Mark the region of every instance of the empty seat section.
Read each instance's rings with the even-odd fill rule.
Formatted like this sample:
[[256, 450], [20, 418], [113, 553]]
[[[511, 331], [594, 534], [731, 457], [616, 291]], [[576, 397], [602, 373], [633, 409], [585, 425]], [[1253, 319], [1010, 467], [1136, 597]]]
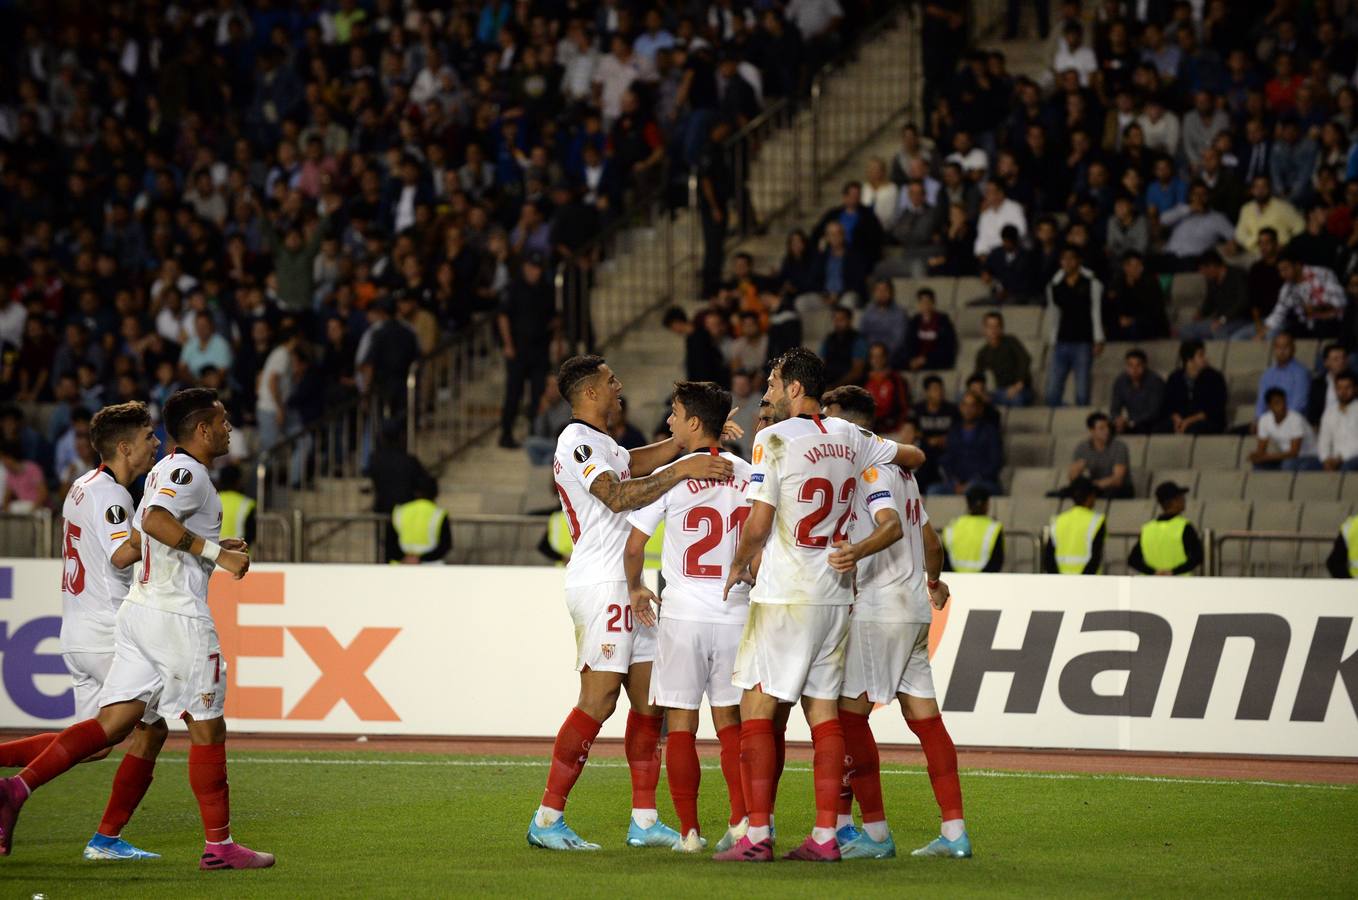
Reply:
[[1244, 493], [1245, 498], [1254, 501], [1287, 501], [1291, 499], [1294, 473], [1278, 471], [1250, 471], [1247, 475]]
[[1188, 468], [1191, 462], [1193, 447], [1193, 438], [1183, 435], [1158, 435], [1150, 435], [1147, 443], [1146, 466], [1152, 470]]
[[1008, 408], [1005, 426], [1006, 430], [1006, 436], [1017, 434], [1037, 434], [1050, 435], [1052, 411], [1050, 407], [1040, 406], [1032, 407], [1014, 407]]
[[[1300, 567], [1299, 553], [1301, 546], [1298, 541], [1262, 538], [1250, 542], [1246, 552], [1246, 570], [1251, 576], [1274, 577], [1289, 577], [1298, 574]], [[1267, 501], [1254, 503], [1251, 529], [1260, 532], [1274, 532], [1280, 535], [1295, 535], [1300, 517], [1300, 508], [1289, 501]]]
[[1025, 467], [1014, 469], [1013, 476], [1009, 489], [1009, 494], [1014, 497], [1031, 498], [1041, 498], [1048, 492], [1059, 486], [1063, 471], [1053, 467]]
[[1019, 434], [1007, 435], [1004, 446], [1005, 451], [1004, 456], [1006, 464], [1015, 468], [1026, 467], [1052, 467], [1053, 438], [1046, 434]]
[[1232, 469], [1236, 467], [1240, 458], [1241, 439], [1237, 436], [1221, 435], [1211, 435], [1194, 437], [1191, 465], [1202, 471], [1213, 469]]
[[1246, 473], [1234, 470], [1214, 469], [1200, 470], [1196, 494], [1202, 500], [1242, 500]]
[[[1247, 500], [1208, 499], [1204, 501], [1200, 524], [1201, 528], [1210, 530], [1218, 536], [1225, 532], [1250, 530], [1252, 506]], [[1217, 553], [1219, 575], [1238, 576], [1243, 575], [1243, 541], [1233, 540], [1222, 546]]]

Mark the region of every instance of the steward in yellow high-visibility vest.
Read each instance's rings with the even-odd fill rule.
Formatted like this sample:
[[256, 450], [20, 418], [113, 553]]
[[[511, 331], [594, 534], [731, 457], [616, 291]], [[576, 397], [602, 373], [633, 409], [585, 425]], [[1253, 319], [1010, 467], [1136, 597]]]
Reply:
[[1142, 526], [1139, 538], [1129, 554], [1128, 564], [1130, 568], [1143, 574], [1164, 575], [1191, 575], [1202, 563], [1204, 556], [1202, 541], [1191, 522], [1183, 516], [1186, 505], [1184, 499], [1189, 490], [1172, 482], [1164, 482], [1157, 486], [1155, 495], [1163, 514]]
[[649, 570], [660, 570], [662, 566], [665, 524], [663, 519], [657, 527], [655, 531], [646, 542], [644, 550], [644, 561], [643, 568]]
[[1336, 578], [1351, 578], [1358, 579], [1358, 514], [1350, 517], [1342, 524], [1331, 553], [1327, 560], [1327, 567], [1331, 575]]
[[443, 563], [452, 546], [451, 527], [446, 514], [432, 499], [436, 492], [436, 484], [431, 479], [421, 479], [415, 488], [415, 499], [393, 507], [388, 533], [388, 563]]
[[219, 495], [222, 505], [222, 517], [220, 539], [241, 539], [250, 544], [254, 544], [256, 533], [255, 513], [256, 501], [240, 491], [242, 475], [239, 468], [233, 465], [227, 465], [218, 473], [217, 480]]
[[1003, 525], [989, 515], [990, 492], [983, 486], [972, 485], [966, 492], [968, 513], [955, 519], [945, 527], [943, 533], [944, 555], [944, 570], [960, 572], [1001, 572], [1004, 562]]
[[558, 566], [564, 566], [569, 560], [573, 550], [573, 545], [568, 518], [563, 510], [557, 509], [549, 515], [546, 533], [538, 546], [538, 550], [550, 559], [554, 560]]
[[1074, 479], [1069, 488], [1070, 495], [1075, 505], [1051, 520], [1051, 535], [1044, 549], [1045, 572], [1064, 574], [1101, 574], [1104, 544], [1106, 536], [1106, 520], [1104, 515], [1093, 510], [1097, 497], [1097, 491], [1092, 481], [1084, 476]]

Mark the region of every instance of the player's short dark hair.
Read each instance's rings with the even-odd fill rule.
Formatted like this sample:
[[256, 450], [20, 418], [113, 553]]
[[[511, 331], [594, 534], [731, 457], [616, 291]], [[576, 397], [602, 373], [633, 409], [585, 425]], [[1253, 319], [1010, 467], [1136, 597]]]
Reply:
[[1286, 401], [1286, 393], [1281, 387], [1271, 387], [1264, 393], [1264, 399], [1266, 404], [1271, 404], [1275, 396]]
[[1148, 356], [1141, 348], [1132, 348], [1125, 353], [1124, 360], [1137, 359], [1144, 365], [1148, 364]]
[[819, 356], [805, 347], [797, 346], [785, 351], [775, 362], [773, 368], [778, 370], [785, 386], [793, 382], [800, 383], [807, 398], [819, 401], [825, 388], [825, 365]]
[[673, 400], [683, 405], [686, 416], [697, 417], [706, 433], [715, 438], [720, 438], [726, 419], [731, 409], [731, 394], [715, 383], [708, 381], [679, 381], [674, 384]]
[[871, 394], [863, 388], [855, 385], [845, 385], [827, 392], [822, 398], [822, 405], [826, 407], [836, 405], [840, 407], [841, 417], [861, 427], [871, 428], [876, 415], [876, 404]]
[[166, 402], [162, 412], [167, 434], [173, 439], [181, 441], [188, 437], [196, 426], [214, 413], [219, 398], [216, 391], [208, 388], [188, 388], [175, 393]]
[[605, 364], [605, 359], [601, 356], [591, 354], [574, 356], [563, 362], [558, 372], [558, 387], [563, 396], [569, 401], [573, 403], [579, 390], [587, 380], [598, 374], [600, 367]]
[[1102, 412], [1093, 412], [1088, 415], [1086, 419], [1086, 428], [1091, 430], [1101, 421], [1106, 422], [1110, 421], [1108, 415]]
[[116, 454], [119, 441], [133, 439], [135, 432], [151, 427], [152, 421], [147, 406], [139, 400], [103, 407], [90, 420], [90, 443], [103, 461], [111, 460]]

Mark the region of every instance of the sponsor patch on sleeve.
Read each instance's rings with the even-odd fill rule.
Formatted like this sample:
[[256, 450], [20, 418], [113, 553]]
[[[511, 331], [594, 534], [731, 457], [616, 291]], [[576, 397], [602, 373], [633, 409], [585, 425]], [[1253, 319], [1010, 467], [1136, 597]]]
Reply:
[[756, 473], [752, 474], [750, 480], [754, 483], [761, 483], [764, 481], [765, 477], [763, 473]]
[[882, 490], [873, 493], [869, 495], [868, 500], [869, 503], [881, 500], [888, 500], [892, 497], [890, 491]]

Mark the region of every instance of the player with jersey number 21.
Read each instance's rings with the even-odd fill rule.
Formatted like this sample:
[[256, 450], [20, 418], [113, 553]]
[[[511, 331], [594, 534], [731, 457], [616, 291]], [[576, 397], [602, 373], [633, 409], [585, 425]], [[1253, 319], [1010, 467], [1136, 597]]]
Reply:
[[[891, 858], [896, 852], [883, 805], [878, 749], [867, 719], [875, 705], [887, 705], [896, 696], [907, 724], [919, 739], [942, 819], [941, 835], [912, 855], [967, 858], [973, 854], [963, 818], [957, 754], [938, 709], [928, 653], [931, 607], [942, 609], [949, 599], [949, 586], [940, 580], [943, 545], [930, 523], [912, 473], [888, 464], [863, 470], [849, 540], [829, 556], [832, 568], [856, 574], [856, 596], [850, 619], [840, 711], [846, 749], [846, 775], [850, 792], [841, 792], [837, 838], [843, 858]], [[824, 396], [825, 412], [866, 428], [876, 414], [874, 397], [860, 387], [846, 385]], [[861, 830], [852, 825], [852, 799], [858, 799], [865, 825]]]
[[274, 857], [232, 842], [225, 748], [225, 664], [207, 600], [209, 578], [217, 565], [239, 579], [249, 570], [249, 557], [243, 540], [218, 542], [222, 505], [211, 483], [209, 466], [229, 450], [231, 427], [215, 391], [193, 387], [173, 394], [164, 406], [165, 427], [176, 448], [152, 468], [133, 525], [142, 533], [142, 553], [128, 596], [117, 612], [114, 658], [100, 698], [99, 714], [67, 728], [17, 776], [0, 780], [0, 848], [9, 849], [21, 807], [39, 787], [50, 782], [93, 753], [123, 740], [148, 711], [186, 721], [191, 745], [188, 758], [189, 781], [199, 806], [206, 839], [200, 870], [261, 868], [273, 865]]
[[[742, 764], [750, 829], [732, 849], [716, 855], [718, 861], [765, 862], [774, 859], [769, 820], [776, 762], [774, 720], [780, 703], [800, 703], [812, 732], [816, 820], [811, 835], [787, 858], [808, 861], [839, 861], [835, 828], [846, 746], [837, 708], [842, 686], [853, 576], [828, 564], [835, 545], [847, 540], [858, 476], [865, 469], [890, 463], [913, 469], [924, 463], [924, 454], [917, 448], [885, 440], [840, 418], [822, 418], [820, 400], [825, 384], [825, 364], [813, 353], [801, 347], [789, 350], [773, 363], [766, 398], [772, 405], [775, 423], [759, 432], [752, 447], [751, 507], [723, 593], [727, 598], [739, 582], [754, 579], [749, 614], [736, 661], [733, 683], [744, 689], [741, 705]], [[762, 549], [758, 571], [748, 571]]]
[[[727, 831], [717, 848], [724, 851], [738, 841], [748, 827], [740, 769], [739, 689], [730, 680], [747, 612], [747, 590], [738, 589], [723, 603], [722, 587], [736, 549], [739, 532], [750, 511], [746, 498], [751, 472], [749, 463], [721, 449], [719, 436], [730, 411], [731, 395], [712, 382], [679, 382], [675, 386], [668, 426], [685, 459], [704, 455], [724, 458], [733, 464], [734, 474], [728, 479], [685, 479], [648, 506], [632, 514], [624, 561], [634, 618], [645, 626], [657, 626], [657, 649], [651, 680], [651, 701], [665, 710], [668, 738], [666, 757], [669, 788], [679, 817], [682, 839], [673, 849], [696, 854], [706, 846], [696, 814], [701, 771], [695, 740], [702, 697], [708, 696], [715, 730], [721, 745], [721, 770], [727, 785], [730, 813]], [[663, 593], [659, 599], [641, 580], [646, 542], [664, 522], [662, 559]], [[651, 605], [659, 606], [659, 622]]]
[[[628, 452], [607, 433], [609, 419], [621, 414], [622, 384], [602, 357], [587, 354], [564, 361], [558, 375], [558, 387], [571, 406], [573, 417], [559, 437], [553, 466], [556, 485], [575, 546], [565, 572], [566, 603], [574, 625], [580, 688], [577, 702], [557, 734], [542, 802], [530, 821], [526, 842], [537, 848], [568, 851], [597, 850], [599, 845], [582, 839], [566, 825], [563, 814], [567, 798], [587, 761], [589, 750], [602, 725], [613, 712], [624, 686], [630, 702], [624, 745], [632, 782], [632, 812], [626, 840], [631, 847], [671, 847], [681, 836], [659, 820], [655, 797], [660, 771], [659, 744], [663, 719], [650, 701], [651, 668], [655, 653], [654, 629], [633, 620], [622, 556], [629, 531], [626, 513], [647, 506], [686, 478], [720, 480], [732, 477], [733, 463], [719, 456], [693, 455], [668, 466], [680, 450], [673, 438]], [[721, 436], [740, 437], [742, 430], [728, 420]]]

